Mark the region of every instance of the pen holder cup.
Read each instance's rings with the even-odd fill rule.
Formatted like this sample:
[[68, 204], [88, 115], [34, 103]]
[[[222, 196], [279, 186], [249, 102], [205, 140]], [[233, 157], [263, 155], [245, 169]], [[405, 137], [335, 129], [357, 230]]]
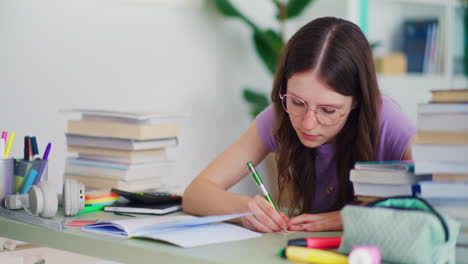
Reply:
[[3, 198], [9, 195], [14, 193], [14, 159], [10, 158], [8, 159], [0, 159], [0, 201], [3, 205]]
[[16, 159], [14, 163], [14, 193], [18, 193], [23, 194], [27, 192], [31, 186], [36, 184], [40, 181], [47, 180], [48, 176], [48, 164], [47, 160], [38, 160], [28, 161], [20, 159]]

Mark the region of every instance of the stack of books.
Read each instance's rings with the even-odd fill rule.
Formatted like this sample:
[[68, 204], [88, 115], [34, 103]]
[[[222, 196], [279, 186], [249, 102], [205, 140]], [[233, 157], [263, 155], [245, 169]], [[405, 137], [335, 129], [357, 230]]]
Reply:
[[464, 230], [468, 234], [468, 90], [433, 90], [431, 103], [418, 105], [417, 140], [413, 147], [412, 152], [415, 163], [415, 174], [432, 174], [432, 181], [425, 181], [420, 183], [420, 196], [430, 202], [436, 209], [453, 217], [461, 222]]
[[414, 173], [414, 164], [410, 161], [384, 161], [380, 162], [356, 162], [354, 168], [350, 172], [350, 179], [353, 184], [354, 191], [357, 201], [366, 203], [369, 202], [386, 197], [395, 196], [411, 196], [418, 191], [418, 180], [425, 179], [431, 176], [419, 177], [417, 178]]
[[66, 137], [68, 152], [76, 154], [68, 158], [65, 167], [65, 177], [80, 181], [88, 188], [98, 189], [107, 188], [115, 188], [133, 191], [158, 188], [161, 184], [162, 177], [170, 177], [175, 163], [167, 158], [166, 148], [177, 146], [180, 127], [180, 123], [187, 115], [178, 113], [170, 114], [123, 112], [80, 109], [71, 109], [66, 112], [81, 113], [81, 118], [77, 120], [68, 120]]

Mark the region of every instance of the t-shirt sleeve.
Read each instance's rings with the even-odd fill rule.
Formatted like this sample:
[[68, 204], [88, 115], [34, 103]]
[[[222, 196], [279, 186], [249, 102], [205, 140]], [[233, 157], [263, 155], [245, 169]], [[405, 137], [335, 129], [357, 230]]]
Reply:
[[270, 105], [259, 114], [257, 115], [256, 120], [256, 126], [257, 130], [262, 142], [266, 149], [270, 152], [276, 152], [278, 148], [277, 143], [274, 137], [273, 132], [275, 122], [274, 117], [274, 110], [273, 105]]
[[416, 132], [416, 128], [412, 121], [401, 111], [399, 106], [389, 98], [384, 96], [382, 98], [382, 103], [380, 115], [380, 138], [377, 153], [377, 161], [392, 160], [401, 160], [408, 144], [411, 138]]

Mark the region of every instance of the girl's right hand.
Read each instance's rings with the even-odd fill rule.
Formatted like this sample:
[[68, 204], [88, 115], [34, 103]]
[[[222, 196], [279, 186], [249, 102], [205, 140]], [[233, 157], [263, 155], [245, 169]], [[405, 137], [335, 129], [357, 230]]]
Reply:
[[248, 206], [249, 212], [254, 212], [255, 214], [250, 215], [242, 217], [242, 222], [243, 226], [249, 229], [256, 231], [268, 233], [269, 232], [275, 232], [285, 230], [287, 230], [288, 224], [288, 217], [284, 213], [276, 211], [276, 210], [265, 198], [260, 195], [257, 195], [248, 201]]

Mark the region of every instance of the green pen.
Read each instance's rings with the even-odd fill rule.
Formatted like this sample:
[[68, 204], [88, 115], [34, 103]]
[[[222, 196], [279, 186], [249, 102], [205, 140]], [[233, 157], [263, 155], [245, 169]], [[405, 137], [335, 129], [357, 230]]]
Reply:
[[250, 160], [247, 164], [247, 166], [253, 177], [255, 181], [262, 191], [264, 195], [264, 197], [277, 211], [278, 209], [271, 197], [268, 193], [264, 185], [263, 186], [263, 182], [259, 175], [255, 169], [252, 162]]

